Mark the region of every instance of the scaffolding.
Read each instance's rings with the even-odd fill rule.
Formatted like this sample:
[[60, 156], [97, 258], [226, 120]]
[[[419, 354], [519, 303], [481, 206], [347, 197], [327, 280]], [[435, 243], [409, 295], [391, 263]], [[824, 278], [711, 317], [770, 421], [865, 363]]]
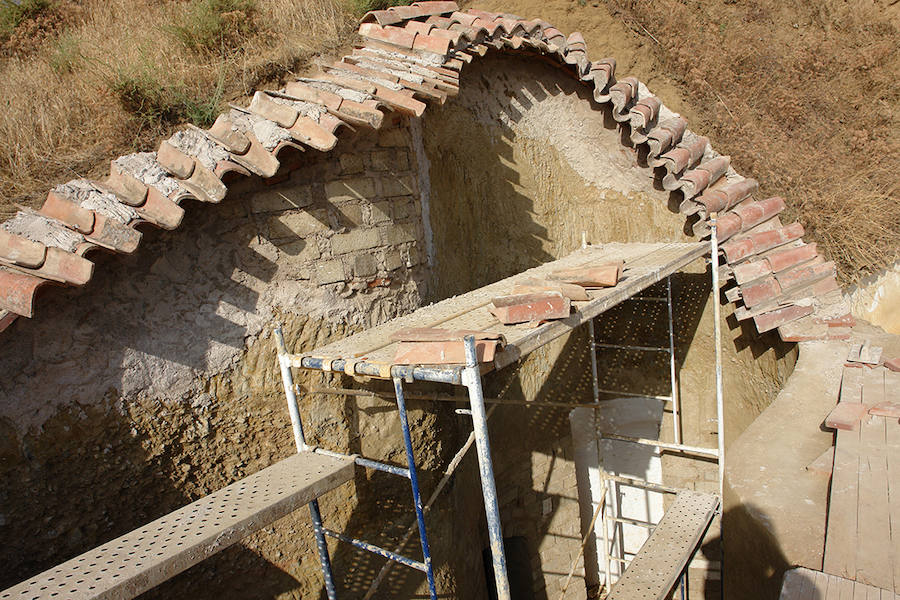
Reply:
[[[719, 451], [682, 444], [678, 405], [677, 371], [675, 361], [671, 275], [710, 251], [706, 243], [609, 244], [602, 246], [586, 246], [566, 257], [468, 293], [426, 307], [369, 330], [305, 354], [289, 354], [279, 330], [277, 337], [282, 376], [298, 450], [336, 454], [306, 445], [291, 368], [296, 368], [392, 381], [403, 434], [408, 467], [404, 470], [362, 457], [352, 456], [358, 465], [408, 477], [411, 484], [423, 556], [422, 562], [324, 528], [317, 501], [309, 504], [329, 600], [335, 598], [331, 562], [324, 540], [326, 535], [424, 572], [432, 599], [436, 597], [433, 572], [405, 405], [407, 397], [460, 402], [460, 397], [409, 395], [405, 386], [420, 382], [434, 382], [466, 387], [468, 408], [460, 412], [471, 415], [481, 483], [493, 570], [498, 600], [511, 599], [487, 423], [486, 403], [515, 403], [484, 398], [482, 375], [509, 366], [541, 346], [586, 324], [590, 335], [594, 397], [592, 403], [553, 403], [577, 408], [597, 408], [603, 405], [599, 394], [640, 395], [599, 389], [593, 318], [665, 279], [667, 292], [665, 298], [645, 298], [644, 301], [667, 302], [670, 340], [667, 348], [640, 347], [642, 351], [667, 352], [670, 360], [671, 395], [663, 398], [673, 402], [675, 444], [602, 432], [606, 437], [675, 451], [719, 457]], [[625, 272], [618, 286], [589, 291], [588, 301], [571, 303], [576, 309], [570, 317], [533, 327], [506, 327], [503, 331], [508, 344], [489, 362], [478, 363], [474, 336], [463, 336], [466, 364], [446, 365], [401, 365], [392, 363], [396, 345], [390, 334], [408, 327], [437, 327], [483, 331], [498, 327], [488, 308], [492, 298], [506, 294], [516, 282], [530, 278], [545, 278], [550, 271], [616, 260], [624, 260]], [[625, 521], [624, 517], [607, 514], [605, 501], [595, 502], [594, 522], [600, 510], [606, 558], [606, 590], [611, 586], [610, 560], [626, 561], [610, 553], [605, 524]], [[658, 484], [602, 473], [603, 497], [619, 485], [641, 486], [650, 490], [671, 492], [678, 491]], [[363, 394], [360, 390], [313, 389], [314, 393]], [[587, 545], [590, 531], [586, 531], [582, 552]]]

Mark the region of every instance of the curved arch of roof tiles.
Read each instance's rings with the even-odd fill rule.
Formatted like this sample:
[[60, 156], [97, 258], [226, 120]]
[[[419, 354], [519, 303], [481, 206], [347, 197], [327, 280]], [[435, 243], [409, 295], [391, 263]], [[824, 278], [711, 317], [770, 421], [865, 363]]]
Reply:
[[777, 328], [786, 341], [845, 336], [849, 318], [840, 297], [833, 264], [819, 257], [815, 244], [803, 244], [801, 223], [783, 225], [777, 216], [786, 206], [780, 197], [757, 199], [758, 182], [735, 173], [728, 160], [711, 149], [706, 138], [689, 131], [685, 120], [670, 111], [634, 77], [617, 77], [615, 59], [590, 60], [580, 32], [567, 37], [544, 20], [470, 10], [461, 13], [454, 1], [427, 1], [366, 14], [358, 31], [365, 42], [336, 63], [323, 65], [319, 75], [294, 81], [277, 91], [257, 91], [248, 107], [233, 107], [206, 130], [189, 125], [161, 144], [158, 152], [133, 154], [114, 159], [106, 181], [73, 180], [52, 189], [40, 211], [21, 211], [0, 226], [0, 331], [19, 316], [32, 317], [36, 290], [48, 284], [86, 285], [95, 265], [84, 254], [99, 247], [123, 254], [136, 251], [142, 235], [134, 226], [145, 221], [166, 229], [178, 228], [184, 214], [183, 199], [220, 203], [227, 191], [222, 178], [228, 171], [271, 178], [279, 168], [279, 152], [286, 147], [332, 150], [337, 141], [335, 133], [341, 126], [380, 128], [386, 110], [420, 117], [429, 102], [441, 104], [458, 93], [461, 70], [491, 49], [556, 63], [591, 89], [597, 104], [607, 105], [636, 148], [645, 144], [648, 163], [658, 171], [664, 189], [681, 193], [680, 211], [692, 219], [695, 236], [709, 236], [709, 213], [718, 212], [718, 230], [731, 287], [725, 292], [740, 320], [752, 319], [760, 333]]

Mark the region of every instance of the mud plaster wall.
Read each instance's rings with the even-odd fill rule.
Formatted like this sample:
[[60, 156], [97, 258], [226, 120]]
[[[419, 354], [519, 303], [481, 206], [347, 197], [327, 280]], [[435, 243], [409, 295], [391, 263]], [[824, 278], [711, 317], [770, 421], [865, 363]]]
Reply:
[[[265, 467], [294, 450], [268, 325], [274, 317], [284, 322], [289, 344], [300, 351], [416, 308], [427, 289], [418, 188], [408, 123], [397, 119], [378, 134], [343, 132], [338, 149], [327, 155], [314, 152], [283, 157], [283, 171], [271, 181], [235, 181], [221, 205], [190, 205], [183, 226], [172, 233], [148, 229], [140, 251], [131, 257], [101, 256], [93, 282], [83, 290], [52, 290], [42, 298], [39, 319], [20, 319], [4, 336], [0, 367], [0, 590]], [[149, 594], [158, 597], [317, 597], [321, 579], [305, 511], [300, 512]], [[395, 459], [401, 443], [394, 422], [377, 410], [369, 416], [341, 397], [308, 397], [302, 403], [312, 441], [343, 450], [359, 447], [358, 436], [384, 441], [366, 449], [370, 456]], [[322, 508], [332, 526], [358, 535], [369, 533], [369, 514], [356, 509], [356, 497], [369, 494], [364, 474], [353, 485], [346, 485], [322, 499]], [[359, 571], [341, 579], [350, 587], [367, 575], [352, 553], [344, 551], [335, 554], [336, 569]], [[414, 409], [410, 417], [416, 432], [435, 428], [429, 417]], [[423, 462], [426, 469], [441, 452], [431, 451]]]
[[[613, 241], [686, 241], [684, 218], [672, 209], [678, 200], [653, 185], [653, 174], [634, 150], [623, 145], [624, 139], [608, 112], [594, 104], [582, 86], [551, 67], [491, 54], [464, 70], [459, 97], [425, 115], [423, 131], [431, 184], [430, 210], [436, 256], [430, 293], [440, 297], [465, 291], [570, 253], [580, 245], [583, 233], [592, 244]], [[501, 500], [505, 535], [527, 535], [536, 589], [547, 589], [537, 597], [555, 597], [578, 547], [578, 518], [568, 426], [565, 409], [502, 407], [492, 419], [491, 432]], [[676, 356], [679, 371], [684, 443], [716, 448], [711, 289], [707, 266], [700, 260], [674, 279]], [[763, 410], [791, 371], [795, 355], [791, 347], [736, 324], [729, 305], [723, 306], [726, 412], [726, 440], [733, 440]], [[590, 368], [586, 332], [580, 332], [527, 359], [516, 374], [502, 384], [488, 382], [490, 389], [504, 388], [508, 397], [530, 400], [591, 401]], [[602, 350], [599, 355], [601, 388], [659, 395], [669, 394], [668, 361], [665, 356]], [[665, 304], [627, 303], [597, 319], [597, 339], [626, 344], [663, 345], [667, 343]], [[717, 489], [715, 464], [665, 455], [663, 464], [667, 484], [710, 492]], [[672, 442], [671, 404], [667, 405], [660, 438]], [[705, 546], [710, 561], [719, 560], [714, 531]], [[693, 573], [695, 593], [703, 594], [705, 572]], [[665, 288], [658, 285], [649, 295], [664, 295]], [[476, 478], [466, 485], [477, 491]], [[460, 527], [461, 537], [471, 533]]]

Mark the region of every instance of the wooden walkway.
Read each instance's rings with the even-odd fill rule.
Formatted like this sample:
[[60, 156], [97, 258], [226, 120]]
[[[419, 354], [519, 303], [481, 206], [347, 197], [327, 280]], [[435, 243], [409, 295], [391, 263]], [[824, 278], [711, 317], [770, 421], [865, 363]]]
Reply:
[[[900, 424], [897, 417], [867, 415], [851, 430], [837, 430], [825, 545], [824, 569], [826, 573], [895, 592], [900, 590]], [[882, 367], [872, 368], [844, 367], [840, 402], [861, 402], [870, 408], [890, 400], [900, 401], [900, 373], [894, 373]]]
[[[633, 296], [709, 252], [707, 243], [612, 243], [581, 249], [562, 259], [545, 264], [479, 289], [421, 308], [410, 314], [315, 350], [307, 356], [334, 360], [351, 359], [373, 364], [391, 364], [398, 344], [391, 340], [391, 334], [403, 328], [437, 327], [455, 330], [475, 330], [502, 333], [508, 341], [505, 349], [497, 354], [491, 366], [495, 369], [503, 368], [550, 341], [571, 331], [594, 317]], [[573, 313], [569, 318], [549, 322], [537, 327], [526, 325], [503, 325], [488, 311], [492, 298], [509, 294], [514, 285], [528, 278], [545, 279], [551, 272], [568, 268], [595, 265], [619, 260], [624, 261], [624, 272], [616, 287], [588, 290], [589, 301], [572, 301]]]
[[130, 599], [174, 576], [197, 563], [281, 518], [328, 491], [352, 479], [354, 472], [354, 461], [305, 452], [286, 459], [146, 525], [42, 573], [0, 593], [1, 600], [45, 600]]
[[891, 591], [864, 584], [856, 581], [800, 567], [792, 569], [786, 572], [779, 600], [900, 600], [900, 596], [896, 595]]

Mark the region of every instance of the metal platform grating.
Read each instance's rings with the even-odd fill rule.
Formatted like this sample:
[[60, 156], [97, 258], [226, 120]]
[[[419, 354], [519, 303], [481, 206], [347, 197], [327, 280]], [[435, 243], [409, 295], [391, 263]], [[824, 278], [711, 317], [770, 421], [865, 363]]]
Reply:
[[[395, 331], [409, 327], [434, 327], [501, 332], [507, 340], [506, 348], [497, 354], [492, 367], [499, 370], [547, 343], [569, 332], [605, 311], [640, 292], [709, 252], [708, 243], [611, 243], [581, 249], [567, 256], [470, 292], [421, 308], [410, 314], [392, 320], [384, 324], [316, 349], [305, 356], [332, 361], [353, 360], [372, 365], [391, 364], [396, 351], [396, 343], [389, 338]], [[515, 284], [527, 278], [545, 278], [553, 271], [619, 260], [624, 261], [624, 273], [616, 287], [588, 290], [589, 300], [572, 302], [575, 311], [569, 318], [549, 322], [537, 327], [522, 325], [503, 326], [489, 311], [490, 299], [508, 293]], [[295, 363], [295, 367], [318, 368], [309, 362]]]
[[632, 561], [621, 578], [611, 589], [608, 600], [662, 600], [669, 595], [700, 544], [714, 517], [719, 506], [719, 500], [715, 495], [684, 491], [678, 494], [675, 500], [649, 538]]
[[305, 452], [290, 457], [180, 509], [0, 593], [1, 600], [78, 599], [126, 599], [134, 597], [279, 519], [326, 492], [350, 480], [354, 474], [354, 461]]

